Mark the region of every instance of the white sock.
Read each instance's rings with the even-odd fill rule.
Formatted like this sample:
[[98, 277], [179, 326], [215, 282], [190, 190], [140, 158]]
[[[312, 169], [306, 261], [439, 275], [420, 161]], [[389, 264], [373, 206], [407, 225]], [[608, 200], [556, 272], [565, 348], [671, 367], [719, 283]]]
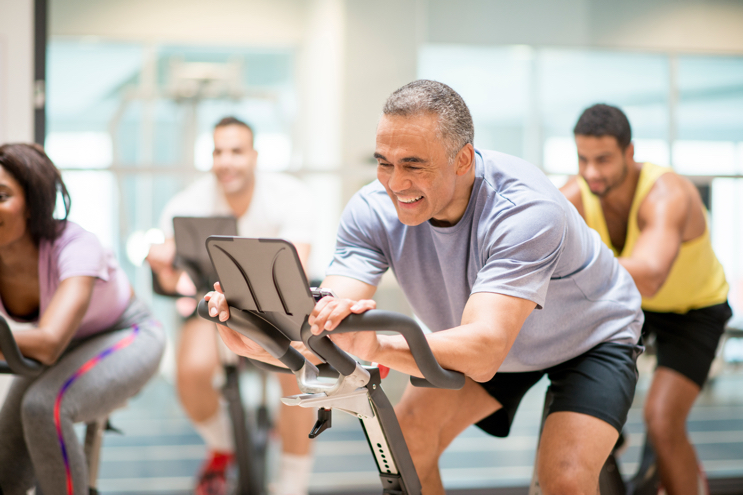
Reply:
[[307, 495], [308, 491], [309, 479], [312, 471], [313, 459], [313, 455], [298, 455], [283, 453], [281, 455], [277, 482], [272, 487], [272, 495]]
[[221, 401], [217, 411], [213, 416], [202, 422], [193, 424], [195, 428], [210, 450], [221, 452], [234, 452], [234, 444], [232, 428], [227, 409], [227, 404]]

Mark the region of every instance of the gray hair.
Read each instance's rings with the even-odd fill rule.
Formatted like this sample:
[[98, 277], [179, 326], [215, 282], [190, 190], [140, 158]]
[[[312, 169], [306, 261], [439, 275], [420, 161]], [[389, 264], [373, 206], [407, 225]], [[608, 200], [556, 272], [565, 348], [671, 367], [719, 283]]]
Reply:
[[408, 117], [430, 112], [438, 116], [438, 131], [441, 138], [445, 143], [449, 159], [453, 160], [457, 153], [467, 144], [472, 144], [474, 139], [474, 125], [469, 109], [461, 96], [450, 87], [440, 82], [429, 80], [416, 80], [396, 90], [387, 100], [383, 109], [383, 114]]

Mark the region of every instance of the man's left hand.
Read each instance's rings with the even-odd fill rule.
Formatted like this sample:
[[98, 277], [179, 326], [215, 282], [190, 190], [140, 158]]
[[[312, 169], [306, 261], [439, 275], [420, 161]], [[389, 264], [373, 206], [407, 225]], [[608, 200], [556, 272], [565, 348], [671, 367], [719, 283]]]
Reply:
[[[376, 307], [376, 301], [367, 299], [357, 301], [331, 297], [325, 297], [318, 302], [308, 320], [311, 326], [311, 331], [314, 335], [318, 335], [324, 331], [333, 331], [349, 314], [361, 314]], [[332, 335], [330, 340], [347, 352], [365, 360], [373, 361], [380, 346], [379, 340], [376, 332], [368, 331]]]

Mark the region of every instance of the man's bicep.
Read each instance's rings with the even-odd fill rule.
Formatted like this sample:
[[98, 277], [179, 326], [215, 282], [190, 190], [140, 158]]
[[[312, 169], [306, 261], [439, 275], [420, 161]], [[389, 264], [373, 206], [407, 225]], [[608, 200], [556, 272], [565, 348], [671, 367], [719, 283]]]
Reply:
[[332, 289], [338, 297], [346, 298], [354, 300], [371, 299], [376, 291], [376, 286], [368, 284], [359, 280], [350, 277], [335, 275], [328, 275], [321, 284], [322, 287]]
[[[517, 297], [502, 294], [485, 292], [471, 294], [464, 310], [462, 320], [462, 326], [471, 325], [482, 333], [481, 342], [498, 354], [498, 367], [509, 352], [524, 323], [536, 306], [535, 302]], [[490, 370], [495, 374], [496, 369]]]
[[687, 218], [689, 203], [688, 198], [679, 191], [668, 192], [657, 200], [650, 195], [639, 211], [639, 219], [643, 226], [630, 258], [645, 263], [665, 278], [670, 270], [673, 263], [680, 249], [683, 238], [683, 229]]
[[[640, 234], [632, 252], [629, 258], [634, 262], [643, 264], [650, 273], [651, 276], [661, 278], [665, 280], [679, 252], [682, 238], [680, 232], [666, 225], [656, 225], [646, 227]], [[631, 272], [634, 279], [637, 274]], [[635, 280], [637, 284], [639, 280]]]
[[498, 293], [486, 292], [479, 292], [471, 295], [466, 304], [462, 318], [462, 325], [474, 323], [495, 324], [513, 329], [518, 332], [526, 319], [537, 306], [535, 302], [518, 297]]

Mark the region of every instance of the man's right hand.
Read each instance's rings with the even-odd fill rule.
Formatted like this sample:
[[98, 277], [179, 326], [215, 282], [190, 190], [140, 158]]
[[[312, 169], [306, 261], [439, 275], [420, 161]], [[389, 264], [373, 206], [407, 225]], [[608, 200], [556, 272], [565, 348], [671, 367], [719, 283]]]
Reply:
[[214, 282], [214, 290], [205, 294], [204, 298], [208, 303], [209, 315], [212, 317], [217, 317], [222, 322], [229, 320], [229, 307], [227, 303], [226, 298], [219, 282]]
[[174, 273], [175, 271], [173, 265], [175, 257], [175, 244], [174, 239], [170, 238], [161, 244], [154, 244], [150, 246], [149, 252], [146, 258], [153, 272], [159, 274], [162, 272], [166, 273], [169, 271]]
[[152, 271], [155, 274], [160, 285], [165, 292], [175, 294], [179, 293], [178, 289], [178, 285], [182, 272], [176, 269], [173, 265], [175, 258], [175, 242], [173, 238], [168, 238], [164, 243], [151, 245], [148, 255], [146, 259], [149, 264]]
[[[217, 329], [222, 339], [229, 349], [236, 354], [254, 359], [265, 361], [269, 360], [270, 356], [260, 345], [241, 334], [224, 325], [216, 324]], [[229, 305], [218, 281], [214, 285], [215, 290], [206, 294], [203, 298], [208, 302], [209, 316], [216, 317], [222, 322], [226, 322], [229, 318]]]

